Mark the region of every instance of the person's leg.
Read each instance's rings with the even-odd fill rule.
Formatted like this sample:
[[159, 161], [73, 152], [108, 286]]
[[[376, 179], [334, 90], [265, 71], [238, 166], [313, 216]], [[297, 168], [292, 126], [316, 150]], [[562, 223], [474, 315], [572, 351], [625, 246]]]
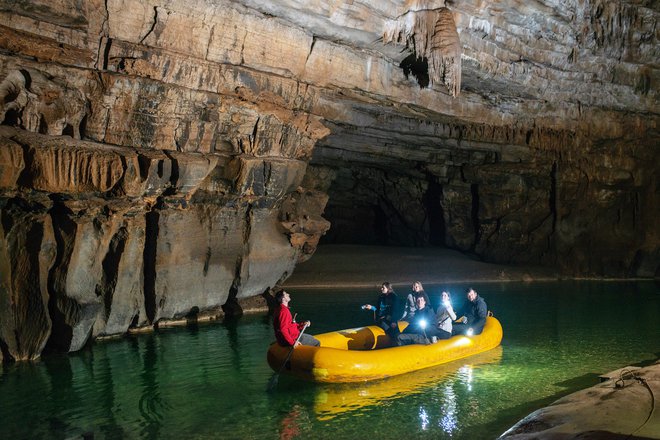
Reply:
[[437, 329], [434, 335], [435, 337], [436, 335], [437, 339], [448, 339], [452, 337], [452, 333], [446, 331], [441, 329]]
[[303, 345], [312, 346], [320, 346], [320, 341], [312, 336], [305, 333], [303, 333], [300, 338], [299, 342]]
[[400, 333], [398, 327], [392, 328], [388, 321], [377, 321], [377, 325], [384, 330], [385, 334], [389, 337], [390, 341], [390, 345], [397, 345], [397, 339]]
[[445, 331], [441, 329], [435, 328], [431, 328], [426, 331], [426, 334], [429, 339], [433, 344], [435, 336], [436, 341], [442, 339], [447, 339], [451, 337], [451, 333]]
[[377, 325], [386, 332], [389, 330], [389, 324], [382, 320], [377, 322]]
[[483, 332], [484, 324], [473, 328], [473, 334], [476, 335], [481, 334]]
[[390, 327], [386, 332], [391, 339], [394, 340], [399, 336], [401, 332], [399, 330], [398, 326], [393, 327], [395, 328]]
[[386, 333], [392, 340], [392, 341], [396, 341], [397, 336], [398, 337], [400, 333], [398, 325], [394, 325], [394, 327], [392, 327], [390, 322], [388, 322], [384, 321], [383, 323], [386, 327], [384, 329]]
[[426, 334], [413, 334], [413, 343], [425, 345], [430, 343], [430, 341]]
[[402, 333], [400, 334], [399, 334], [396, 340], [396, 345], [400, 345], [399, 346], [403, 345], [418, 344], [423, 342], [420, 342], [420, 337], [424, 338], [423, 337], [423, 336], [417, 334], [411, 333]]
[[453, 324], [452, 333], [452, 335], [462, 335], [466, 334], [469, 328], [466, 324], [460, 323], [456, 323], [458, 324]]

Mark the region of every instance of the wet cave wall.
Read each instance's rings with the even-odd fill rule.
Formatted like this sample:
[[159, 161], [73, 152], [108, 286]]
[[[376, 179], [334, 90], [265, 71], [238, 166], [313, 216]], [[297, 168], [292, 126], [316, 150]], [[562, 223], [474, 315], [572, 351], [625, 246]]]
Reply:
[[[211, 4], [201, 3], [187, 10], [183, 1], [164, 10], [139, 2], [1, 2], [0, 49], [0, 288], [0, 346], [5, 360], [28, 360], [50, 351], [75, 351], [96, 338], [162, 325], [172, 320], [200, 319], [242, 313], [242, 301], [263, 294], [287, 277], [299, 262], [309, 258], [329, 223], [320, 216], [328, 196], [301, 186], [313, 145], [328, 132], [317, 117], [286, 102], [302, 98], [294, 81], [279, 80], [277, 97], [262, 84], [270, 79], [249, 70], [223, 71], [223, 63], [207, 61], [193, 50], [197, 36], [189, 35], [184, 52], [171, 47]], [[177, 18], [151, 29], [160, 12], [163, 21], [171, 14]], [[265, 96], [256, 96], [249, 86], [264, 91]], [[219, 13], [211, 20], [220, 22], [227, 15]]]
[[286, 279], [322, 242], [449, 247], [491, 262], [555, 266], [564, 276], [657, 277], [660, 264], [658, 105], [658, 7], [648, 2], [546, 1], [525, 5], [504, 0], [496, 2], [420, 0], [379, 0], [311, 2], [294, 0], [232, 1], [190, 0], [62, 0], [0, 1], [0, 351], [3, 361], [34, 359], [49, 351], [77, 351], [94, 339], [164, 325], [171, 321], [240, 313], [244, 305]]

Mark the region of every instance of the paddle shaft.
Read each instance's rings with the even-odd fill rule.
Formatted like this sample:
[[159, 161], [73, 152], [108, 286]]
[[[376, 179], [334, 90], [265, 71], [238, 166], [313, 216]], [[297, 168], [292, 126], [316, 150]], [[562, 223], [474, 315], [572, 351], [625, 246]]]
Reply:
[[278, 371], [277, 374], [281, 373], [281, 372], [284, 368], [286, 364], [289, 360], [297, 343], [298, 343], [308, 325], [309, 324], [305, 323], [298, 336], [288, 353], [282, 365]]

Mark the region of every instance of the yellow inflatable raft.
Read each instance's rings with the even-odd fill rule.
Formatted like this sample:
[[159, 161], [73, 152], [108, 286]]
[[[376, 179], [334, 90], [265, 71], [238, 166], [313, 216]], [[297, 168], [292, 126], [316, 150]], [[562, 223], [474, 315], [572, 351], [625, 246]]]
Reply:
[[[487, 351], [499, 346], [503, 333], [501, 325], [496, 318], [489, 315], [482, 334], [473, 336], [457, 336], [428, 345], [409, 345], [398, 347], [389, 347], [391, 341], [381, 328], [374, 326], [356, 328], [314, 335], [321, 343], [321, 347], [300, 346], [295, 349], [282, 372], [310, 381], [335, 383], [369, 381], [393, 376], [446, 363]], [[279, 371], [291, 348], [272, 343], [267, 354], [267, 361], [273, 370]], [[406, 322], [400, 322], [400, 329], [406, 328]]]

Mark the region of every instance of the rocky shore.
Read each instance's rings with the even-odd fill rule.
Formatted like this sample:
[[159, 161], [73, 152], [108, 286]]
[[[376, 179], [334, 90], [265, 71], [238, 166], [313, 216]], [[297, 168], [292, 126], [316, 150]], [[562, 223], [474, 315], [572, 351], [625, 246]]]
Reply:
[[660, 439], [660, 413], [657, 409], [660, 392], [660, 360], [653, 365], [642, 368], [638, 367], [627, 367], [602, 375], [600, 384], [571, 394], [556, 401], [547, 407], [538, 410], [521, 420], [499, 438], [511, 440], [552, 439], [591, 439], [596, 440], [633, 439]]

